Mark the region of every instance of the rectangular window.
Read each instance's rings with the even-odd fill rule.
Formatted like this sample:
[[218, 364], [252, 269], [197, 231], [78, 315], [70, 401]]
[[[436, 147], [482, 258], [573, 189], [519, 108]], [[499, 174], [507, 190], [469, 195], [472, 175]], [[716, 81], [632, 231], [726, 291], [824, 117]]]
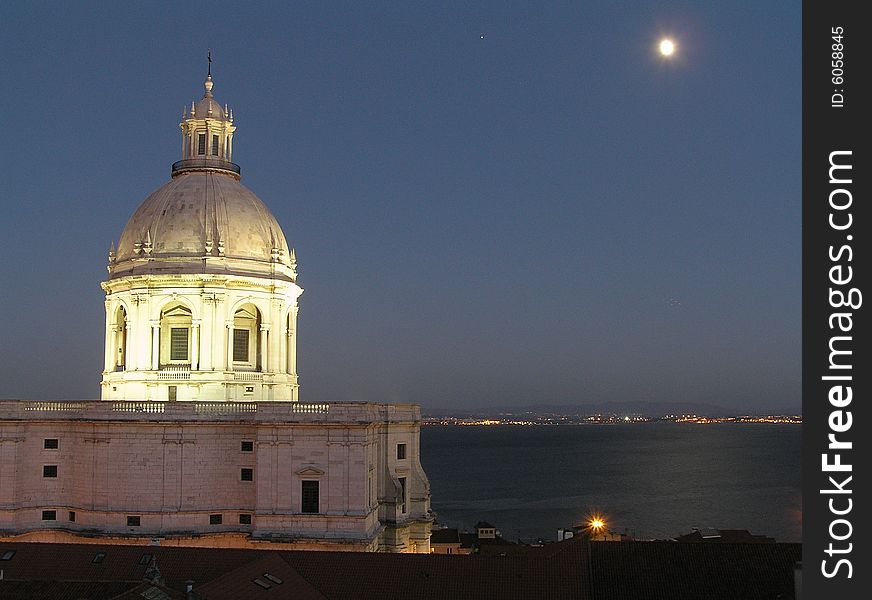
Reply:
[[319, 512], [319, 481], [302, 481], [302, 500], [301, 513], [310, 513], [310, 514]]
[[42, 520], [45, 521], [55, 521], [56, 519], [56, 511], [54, 510], [46, 510], [42, 511]]
[[252, 522], [252, 515], [250, 514], [239, 514], [239, 524], [246, 525], [250, 525]]
[[16, 552], [15, 550], [6, 550], [8, 551], [4, 551], [2, 555], [0, 555], [0, 561], [8, 561], [12, 559]]
[[406, 458], [406, 444], [404, 443], [399, 443], [401, 444], [397, 444], [397, 458], [398, 460], [402, 460]]
[[127, 526], [130, 527], [137, 527], [141, 526], [141, 517], [139, 516], [127, 516]]
[[235, 327], [233, 334], [233, 360], [237, 362], [249, 362], [249, 329], [236, 329]]
[[253, 441], [242, 441], [241, 444], [241, 451], [244, 452], [252, 452], [253, 450]]
[[76, 513], [73, 511], [68, 511], [68, 520], [71, 522], [75, 522], [76, 520]]
[[218, 154], [219, 146], [219, 136], [217, 135], [213, 135], [212, 138], [212, 143], [211, 154], [215, 156], [219, 155]]
[[57, 465], [44, 465], [43, 470], [43, 478], [57, 478], [58, 469]]
[[101, 564], [104, 560], [106, 556], [106, 552], [97, 552], [92, 560], [92, 563], [97, 564]]
[[146, 553], [142, 554], [138, 562], [139, 565], [149, 565], [152, 561], [153, 555], [149, 553]]
[[211, 514], [210, 517], [210, 525], [218, 525], [222, 524], [222, 514]]
[[241, 468], [241, 481], [253, 481], [253, 468]]
[[197, 155], [205, 155], [206, 151], [206, 134], [201, 132], [198, 136], [198, 148]]
[[168, 386], [168, 401], [177, 401], [177, 386]]
[[188, 350], [189, 328], [171, 328], [170, 333], [170, 357], [171, 361], [184, 361], [188, 360]]
[[406, 483], [407, 479], [404, 477], [400, 477], [399, 480], [401, 491], [399, 509], [399, 513], [406, 513], [406, 504], [407, 488]]
[[44, 439], [44, 449], [58, 449], [59, 445], [59, 443], [58, 439], [50, 438], [48, 439]]

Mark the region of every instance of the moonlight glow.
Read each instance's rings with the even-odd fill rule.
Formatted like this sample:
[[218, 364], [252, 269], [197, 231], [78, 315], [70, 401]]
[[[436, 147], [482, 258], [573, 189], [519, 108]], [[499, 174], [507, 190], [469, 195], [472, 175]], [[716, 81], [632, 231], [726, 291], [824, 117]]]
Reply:
[[675, 50], [675, 43], [670, 39], [666, 38], [661, 40], [659, 44], [659, 49], [661, 56], [668, 57], [674, 54]]

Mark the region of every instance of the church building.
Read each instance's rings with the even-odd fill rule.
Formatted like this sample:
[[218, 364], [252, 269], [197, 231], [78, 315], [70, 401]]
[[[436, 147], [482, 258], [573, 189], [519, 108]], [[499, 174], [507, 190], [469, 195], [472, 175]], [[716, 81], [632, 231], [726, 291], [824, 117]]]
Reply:
[[275, 217], [258, 197], [241, 184], [241, 168], [232, 161], [236, 128], [232, 111], [215, 100], [210, 67], [202, 99], [184, 110], [181, 125], [181, 158], [172, 165], [171, 179], [141, 202], [109, 253], [108, 276], [104, 282], [106, 319], [101, 401], [0, 401], [0, 541], [88, 542], [213, 547], [429, 552], [431, 520], [429, 483], [419, 461], [420, 407], [410, 404], [300, 402], [296, 355], [299, 298], [296, 257]]

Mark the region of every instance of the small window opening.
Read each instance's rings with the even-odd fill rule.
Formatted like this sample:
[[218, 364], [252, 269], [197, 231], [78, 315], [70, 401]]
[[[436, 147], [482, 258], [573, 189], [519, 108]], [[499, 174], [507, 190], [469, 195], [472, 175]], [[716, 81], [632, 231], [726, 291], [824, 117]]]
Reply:
[[137, 527], [141, 526], [141, 517], [139, 516], [127, 516], [127, 526], [130, 527]]
[[271, 584], [258, 578], [255, 579], [251, 581], [254, 581], [252, 582], [264, 589], [269, 589], [273, 586]]
[[216, 156], [218, 155], [219, 145], [219, 136], [217, 135], [213, 135], [212, 138], [212, 144], [211, 153], [212, 155]]
[[250, 525], [252, 522], [252, 515], [250, 514], [239, 514], [239, 524], [246, 525]]
[[54, 510], [46, 510], [42, 511], [42, 520], [45, 521], [55, 521], [56, 519], [56, 511]]
[[153, 557], [153, 555], [149, 553], [144, 553], [140, 558], [138, 562], [139, 565], [148, 565], [150, 564]]
[[8, 561], [12, 559], [16, 552], [15, 550], [10, 550], [3, 552], [3, 553], [0, 557], [0, 561]]
[[44, 449], [58, 449], [59, 445], [59, 440], [54, 438], [44, 439]]
[[98, 552], [94, 557], [92, 560], [92, 563], [97, 564], [101, 564], [104, 560], [106, 556], [106, 552]]
[[222, 514], [211, 514], [210, 517], [210, 525], [218, 525], [222, 524], [223, 519]]
[[201, 132], [198, 136], [198, 148], [197, 155], [205, 155], [206, 151], [206, 134]]
[[398, 460], [402, 460], [406, 458], [406, 444], [404, 443], [399, 443], [401, 444], [397, 444], [397, 458]]
[[252, 452], [253, 450], [253, 441], [242, 441], [241, 444], [241, 451], [244, 452]]
[[68, 520], [71, 522], [75, 522], [76, 520], [76, 512], [74, 511], [68, 511]]
[[168, 386], [168, 401], [177, 401], [177, 397], [178, 393], [177, 386]]
[[263, 577], [273, 583], [278, 585], [283, 583], [283, 580], [279, 578], [268, 573], [263, 573]]
[[253, 468], [241, 468], [241, 481], [253, 481]]
[[302, 501], [301, 512], [310, 514], [319, 512], [319, 481], [302, 481]]
[[58, 469], [57, 465], [44, 465], [43, 470], [43, 478], [56, 478], [58, 474]]

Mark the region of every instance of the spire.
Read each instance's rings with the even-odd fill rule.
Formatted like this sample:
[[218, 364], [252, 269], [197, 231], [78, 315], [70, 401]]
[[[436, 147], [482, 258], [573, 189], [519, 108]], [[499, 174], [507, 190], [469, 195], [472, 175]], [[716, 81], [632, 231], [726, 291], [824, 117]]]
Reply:
[[207, 77], [204, 83], [205, 92], [204, 98], [212, 98], [212, 93], [213, 83], [211, 73], [211, 66], [212, 62], [211, 53], [211, 48], [207, 52], [208, 69], [207, 73]]

